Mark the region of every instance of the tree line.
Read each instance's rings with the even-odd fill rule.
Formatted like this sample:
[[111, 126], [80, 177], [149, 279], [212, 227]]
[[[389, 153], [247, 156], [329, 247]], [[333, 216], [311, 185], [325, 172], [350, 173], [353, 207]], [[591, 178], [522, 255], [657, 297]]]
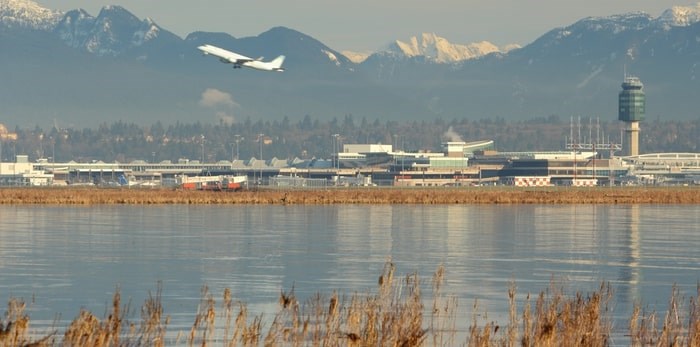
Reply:
[[[392, 144], [395, 149], [410, 152], [439, 152], [444, 141], [461, 141], [494, 140], [495, 149], [501, 151], [523, 151], [564, 150], [567, 143], [620, 143], [623, 126], [618, 120], [573, 119], [551, 116], [519, 121], [508, 121], [502, 118], [431, 120], [389, 121], [357, 119], [351, 114], [340, 118], [324, 121], [307, 116], [297, 122], [285, 117], [279, 120], [246, 120], [235, 124], [197, 122], [189, 124], [181, 123], [166, 125], [159, 121], [147, 126], [119, 121], [101, 124], [96, 128], [43, 128], [38, 125], [29, 129], [15, 128], [15, 136], [2, 135], [0, 159], [13, 162], [15, 155], [26, 154], [33, 161], [43, 158], [57, 162], [77, 161], [130, 162], [136, 160], [155, 162], [169, 160], [174, 162], [184, 158], [209, 162], [238, 159], [263, 158], [292, 159], [327, 158], [344, 144], [370, 143]], [[640, 153], [669, 152], [697, 152], [700, 144], [700, 118], [693, 120], [648, 120], [641, 123]]]

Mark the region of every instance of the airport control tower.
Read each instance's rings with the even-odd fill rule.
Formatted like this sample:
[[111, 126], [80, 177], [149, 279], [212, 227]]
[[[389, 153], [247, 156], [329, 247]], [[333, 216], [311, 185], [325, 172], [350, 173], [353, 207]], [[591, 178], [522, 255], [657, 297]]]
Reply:
[[623, 141], [624, 155], [629, 156], [635, 156], [639, 154], [639, 122], [644, 120], [645, 112], [645, 95], [643, 91], [643, 85], [639, 78], [630, 76], [626, 76], [622, 85], [622, 90], [619, 94], [619, 120], [626, 123], [625, 133], [625, 137]]

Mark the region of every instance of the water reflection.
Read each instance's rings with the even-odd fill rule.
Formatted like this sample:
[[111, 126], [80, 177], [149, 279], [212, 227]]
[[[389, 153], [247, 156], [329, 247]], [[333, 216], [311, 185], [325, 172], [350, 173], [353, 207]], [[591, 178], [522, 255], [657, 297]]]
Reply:
[[640, 205], [632, 205], [621, 211], [623, 231], [620, 236], [623, 240], [622, 259], [623, 264], [620, 268], [620, 272], [618, 280], [621, 284], [616, 297], [620, 304], [631, 308], [636, 303], [640, 303], [640, 294], [639, 290], [640, 278], [640, 256], [641, 258], [639, 227], [640, 221]]
[[318, 292], [329, 293], [335, 289], [345, 293], [373, 291], [385, 261], [391, 259], [397, 266], [398, 275], [417, 271], [426, 282], [441, 263], [447, 271], [445, 292], [458, 296], [465, 317], [471, 317], [471, 304], [476, 298], [492, 320], [507, 319], [507, 289], [512, 280], [517, 286], [519, 302], [523, 302], [526, 295], [546, 289], [553, 280], [574, 291], [595, 291], [602, 281], [610, 281], [615, 291], [616, 317], [628, 318], [633, 303], [666, 304], [673, 283], [692, 295], [700, 273], [700, 237], [696, 230], [700, 216], [699, 206], [609, 205], [438, 205], [238, 206], [127, 206], [65, 207], [27, 206], [0, 206], [0, 297], [35, 297], [32, 319], [51, 321], [57, 312], [66, 320], [74, 318], [82, 306], [100, 315], [108, 305], [117, 284], [137, 308], [160, 280], [163, 284], [164, 308], [173, 318], [172, 328], [189, 326], [196, 311], [202, 285], [206, 284], [217, 299], [226, 287], [231, 289], [235, 300], [246, 301], [252, 314], [274, 314], [279, 293], [293, 288], [301, 300]]

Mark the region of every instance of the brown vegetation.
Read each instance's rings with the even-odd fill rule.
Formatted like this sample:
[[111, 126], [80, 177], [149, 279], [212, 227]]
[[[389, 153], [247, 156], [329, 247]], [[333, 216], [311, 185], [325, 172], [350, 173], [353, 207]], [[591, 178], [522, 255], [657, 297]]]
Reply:
[[[328, 296], [317, 294], [301, 304], [292, 291], [280, 293], [279, 308], [269, 327], [265, 329], [261, 315], [250, 318], [245, 303], [233, 303], [231, 290], [225, 289], [219, 312], [213, 295], [204, 286], [201, 302], [189, 333], [177, 332], [166, 333], [170, 318], [164, 317], [159, 287], [156, 295], [149, 296], [142, 308], [140, 322], [129, 322], [128, 305], [123, 308], [118, 288], [114, 295], [111, 309], [100, 319], [83, 310], [62, 333], [55, 332], [33, 339], [29, 327], [30, 320], [25, 311], [25, 302], [15, 299], [10, 300], [4, 319], [0, 323], [0, 346], [165, 346], [169, 345], [208, 346], [257, 346], [263, 344], [267, 346], [447, 346], [458, 345], [475, 346], [607, 346], [611, 344], [612, 325], [610, 305], [613, 296], [610, 284], [604, 283], [593, 293], [568, 295], [554, 285], [539, 294], [533, 303], [528, 294], [518, 316], [515, 285], [511, 285], [508, 291], [510, 307], [509, 320], [503, 328], [496, 322], [480, 321], [477, 317], [478, 306], [475, 302], [471, 320], [459, 315], [456, 299], [442, 292], [445, 270], [440, 266], [432, 277], [432, 304], [426, 304], [418, 274], [395, 278], [394, 264], [387, 263], [379, 279], [376, 293], [341, 295], [335, 292]], [[630, 317], [629, 333], [618, 332], [629, 338], [629, 345], [700, 346], [700, 299], [691, 297], [686, 311], [679, 291], [674, 287], [664, 321], [657, 320], [656, 312], [641, 315], [638, 305]], [[459, 335], [457, 324], [471, 321], [466, 334]]]
[[80, 205], [103, 204], [314, 204], [318, 205], [327, 204], [695, 204], [700, 203], [700, 187], [633, 187], [575, 188], [552, 187], [544, 188], [483, 187], [458, 188], [335, 188], [304, 190], [250, 190], [239, 192], [192, 191], [173, 189], [53, 188], [0, 188], [0, 204], [61, 204]]

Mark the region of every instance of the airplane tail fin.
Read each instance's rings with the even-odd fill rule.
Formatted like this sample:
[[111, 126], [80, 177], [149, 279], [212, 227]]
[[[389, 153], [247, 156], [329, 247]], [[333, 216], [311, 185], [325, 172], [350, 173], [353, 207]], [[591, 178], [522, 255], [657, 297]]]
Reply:
[[285, 56], [283, 55], [278, 56], [278, 57], [271, 61], [272, 66], [274, 71], [284, 71], [284, 68], [282, 68], [282, 65], [285, 59]]

